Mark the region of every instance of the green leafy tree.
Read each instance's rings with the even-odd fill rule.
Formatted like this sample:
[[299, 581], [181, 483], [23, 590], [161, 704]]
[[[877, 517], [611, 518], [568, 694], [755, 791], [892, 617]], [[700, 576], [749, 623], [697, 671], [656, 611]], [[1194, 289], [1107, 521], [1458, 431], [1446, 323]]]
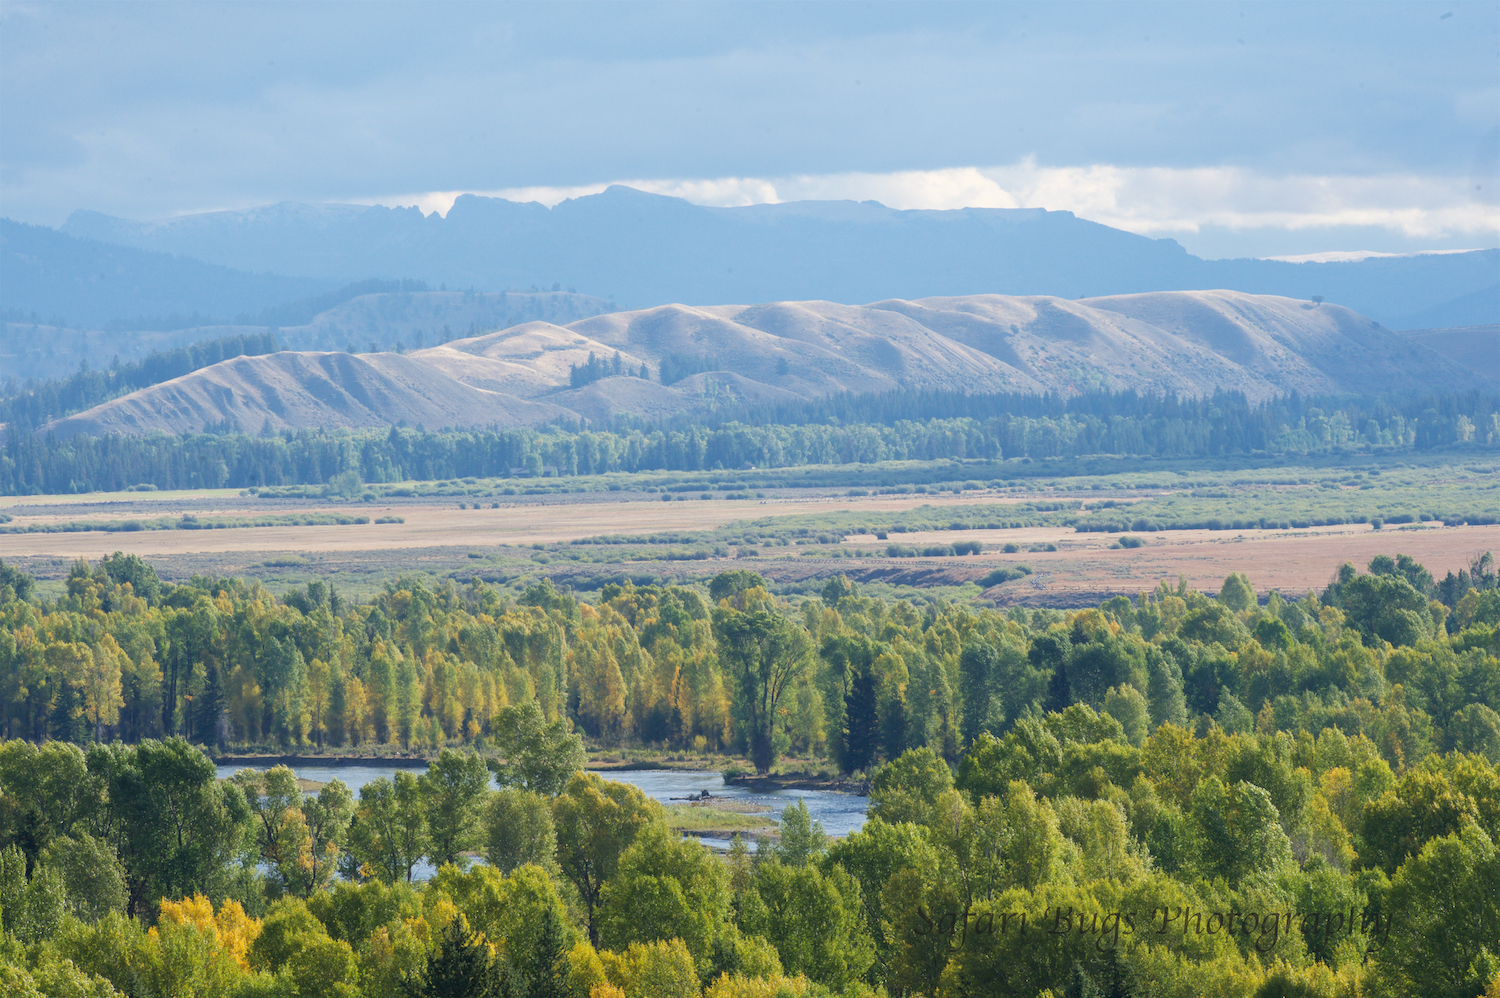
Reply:
[[303, 796], [294, 770], [281, 764], [262, 773], [252, 769], [241, 769], [232, 780], [239, 787], [256, 822], [260, 855], [281, 889], [300, 894], [294, 887], [303, 879], [304, 867], [310, 867], [312, 857], [300, 808]]
[[326, 885], [338, 865], [339, 856], [354, 809], [353, 797], [345, 784], [337, 780], [330, 781], [314, 797], [303, 793], [293, 769], [278, 765], [262, 773], [245, 768], [233, 777], [255, 819], [257, 840], [261, 859], [266, 863], [278, 889], [306, 898], [319, 886]]
[[435, 867], [450, 863], [466, 865], [469, 858], [464, 854], [480, 845], [481, 814], [489, 782], [489, 772], [483, 759], [472, 753], [464, 753], [445, 748], [419, 779], [429, 830], [429, 858]]
[[1104, 698], [1104, 712], [1119, 722], [1130, 744], [1139, 748], [1152, 727], [1148, 702], [1134, 686], [1124, 685], [1110, 688]]
[[0, 588], [9, 587], [15, 599], [23, 602], [29, 600], [34, 590], [34, 577], [13, 567], [5, 565], [3, 559], [0, 559]]
[[1221, 875], [1234, 885], [1258, 870], [1272, 871], [1285, 868], [1291, 861], [1290, 843], [1280, 824], [1280, 816], [1267, 790], [1243, 781], [1227, 786], [1216, 776], [1209, 776], [1192, 793], [1192, 813], [1202, 837], [1202, 857], [1210, 875]]
[[358, 807], [349, 830], [349, 848], [358, 872], [389, 884], [401, 881], [411, 882], [414, 867], [428, 851], [428, 831], [421, 790], [416, 776], [405, 770], [398, 770], [392, 779], [381, 777], [361, 787]]
[[998, 732], [1004, 719], [1004, 711], [997, 688], [1000, 668], [999, 656], [992, 644], [977, 642], [965, 646], [959, 660], [960, 688], [963, 706], [962, 725], [962, 741], [964, 745], [971, 744], [981, 731]]
[[762, 590], [750, 589], [737, 594], [742, 599], [760, 593], [762, 598], [748, 600], [744, 611], [728, 606], [721, 606], [713, 611], [713, 628], [719, 644], [720, 661], [735, 690], [733, 705], [740, 728], [748, 741], [750, 758], [760, 773], [766, 773], [775, 762], [780, 703], [791, 682], [805, 670], [808, 648], [806, 633], [777, 612], [764, 606], [768, 601]]
[[0, 745], [0, 844], [16, 844], [25, 854], [30, 865], [36, 863], [43, 850], [56, 837], [69, 835], [79, 823], [92, 819], [103, 806], [104, 788], [98, 776], [90, 772], [83, 752], [75, 745], [54, 741], [38, 746], [16, 738]]
[[[876, 818], [867, 822], [861, 830], [833, 843], [821, 864], [825, 871], [835, 865], [844, 869], [858, 881], [866, 913], [867, 929], [877, 945], [878, 961], [882, 968], [890, 968], [899, 933], [890, 931], [912, 917], [917, 907], [925, 905], [931, 911], [929, 893], [939, 882], [940, 854], [931, 843], [928, 828], [905, 822], [894, 824]], [[934, 968], [930, 959], [922, 961], [935, 979], [946, 959], [945, 954]], [[896, 915], [893, 921], [888, 921], [882, 909], [886, 898], [890, 898]], [[910, 878], [900, 886], [890, 889], [897, 878], [909, 874]], [[913, 982], [909, 986], [914, 989], [920, 986]]]
[[1500, 977], [1500, 874], [1500, 853], [1481, 829], [1469, 822], [1458, 832], [1427, 841], [1419, 853], [1405, 862], [1391, 882], [1387, 911], [1392, 919], [1390, 942], [1375, 955], [1376, 977], [1386, 993], [1451, 998], [1467, 998], [1478, 995]]
[[359, 963], [351, 945], [346, 941], [324, 936], [311, 941], [296, 952], [288, 962], [282, 976], [291, 983], [296, 995], [316, 995], [334, 998], [362, 998], [364, 993], [359, 986]]
[[553, 800], [554, 820], [557, 838], [557, 859], [563, 873], [576, 889], [585, 909], [585, 920], [591, 943], [599, 944], [598, 910], [602, 902], [604, 885], [614, 876], [621, 857], [645, 829], [663, 821], [661, 806], [633, 786], [605, 781], [593, 773], [576, 773], [563, 794]]
[[1231, 608], [1222, 603], [1210, 602], [1190, 611], [1183, 620], [1178, 632], [1181, 638], [1204, 645], [1216, 643], [1231, 651], [1237, 650], [1248, 636], [1248, 632]]
[[795, 804], [784, 808], [779, 821], [779, 837], [774, 846], [765, 846], [765, 857], [793, 867], [802, 867], [814, 862], [826, 851], [828, 839], [821, 823], [812, 819], [804, 801], [800, 797]]
[[160, 899], [224, 893], [252, 815], [242, 791], [232, 783], [218, 784], [214, 764], [197, 748], [177, 737], [163, 741], [146, 740], [134, 746], [96, 746], [88, 755], [88, 772], [104, 782], [108, 807], [102, 818], [103, 838], [113, 844], [126, 869], [131, 914], [150, 914]]
[[616, 874], [604, 886], [599, 914], [600, 940], [610, 950], [623, 951], [632, 943], [682, 939], [703, 974], [710, 968], [714, 942], [727, 931], [731, 915], [728, 869], [699, 843], [683, 839], [661, 824], [652, 824], [643, 829], [629, 849], [621, 856]]
[[1384, 575], [1359, 575], [1342, 586], [1338, 602], [1349, 624], [1360, 632], [1367, 642], [1384, 640], [1398, 646], [1413, 644], [1432, 633], [1432, 620], [1425, 595], [1417, 591], [1402, 574]]
[[932, 809], [941, 795], [953, 787], [953, 776], [950, 768], [930, 747], [910, 748], [898, 758], [876, 770], [871, 781], [869, 814], [889, 823], [908, 822], [926, 825]]
[[11, 846], [0, 852], [0, 923], [5, 931], [26, 945], [34, 945], [55, 933], [62, 924], [68, 909], [66, 885], [61, 874], [38, 864], [29, 879], [26, 874], [26, 860], [18, 848]]
[[1448, 737], [1455, 750], [1481, 756], [1493, 766], [1500, 765], [1500, 713], [1482, 703], [1469, 704], [1455, 712], [1447, 730]]
[[79, 830], [73, 835], [54, 839], [43, 853], [40, 865], [59, 874], [65, 887], [68, 911], [83, 922], [94, 923], [110, 912], [123, 912], [128, 902], [124, 867], [107, 843]]
[[1362, 823], [1363, 848], [1359, 849], [1362, 865], [1380, 868], [1391, 876], [1408, 857], [1417, 853], [1428, 840], [1458, 832], [1465, 824], [1479, 821], [1479, 812], [1474, 799], [1454, 786], [1444, 774], [1425, 768], [1409, 771], [1396, 785], [1365, 805]]
[[547, 798], [541, 794], [515, 787], [505, 787], [492, 795], [484, 814], [485, 853], [488, 864], [507, 874], [524, 865], [533, 864], [546, 868], [555, 868], [556, 840], [551, 807]]
[[1230, 574], [1223, 583], [1218, 598], [1220, 603], [1237, 613], [1247, 611], [1256, 605], [1257, 601], [1254, 589], [1248, 579], [1243, 573], [1236, 572]]
[[787, 974], [802, 974], [837, 991], [862, 977], [875, 960], [874, 944], [868, 932], [858, 883], [845, 871], [835, 865], [825, 874], [816, 866], [795, 867], [773, 862], [759, 865], [753, 890], [747, 895], [740, 925], [747, 934], [764, 936], [775, 946]]
[[757, 573], [747, 570], [731, 570], [719, 573], [710, 583], [709, 594], [714, 605], [726, 599], [732, 599], [751, 589], [765, 590], [767, 586], [765, 579]]
[[492, 723], [494, 745], [504, 762], [490, 762], [500, 786], [515, 786], [553, 797], [563, 792], [575, 774], [583, 769], [587, 757], [581, 738], [571, 732], [563, 718], [547, 723], [538, 702], [531, 700], [521, 705], [503, 708]]

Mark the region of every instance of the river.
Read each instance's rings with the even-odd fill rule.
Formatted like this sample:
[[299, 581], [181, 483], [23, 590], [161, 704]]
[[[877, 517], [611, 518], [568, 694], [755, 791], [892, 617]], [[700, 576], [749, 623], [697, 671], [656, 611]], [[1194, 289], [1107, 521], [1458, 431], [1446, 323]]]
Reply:
[[[720, 773], [711, 771], [671, 770], [611, 770], [598, 772], [603, 778], [636, 786], [649, 797], [664, 803], [706, 790], [716, 796], [762, 804], [773, 808], [768, 817], [778, 819], [782, 809], [802, 799], [814, 821], [820, 822], [829, 837], [840, 838], [860, 829], [866, 820], [868, 797], [830, 791], [793, 789], [757, 791], [739, 786], [726, 786]], [[391, 778], [398, 768], [425, 773], [425, 763], [399, 767], [390, 764], [333, 764], [298, 763], [292, 767], [299, 778], [316, 782], [343, 781], [357, 797], [362, 786], [380, 777]], [[730, 842], [723, 839], [699, 837], [698, 841], [714, 849], [728, 849]], [[218, 765], [218, 776], [226, 778], [246, 765]], [[267, 769], [266, 765], [253, 765], [248, 768]], [[426, 876], [432, 872], [423, 864]]]

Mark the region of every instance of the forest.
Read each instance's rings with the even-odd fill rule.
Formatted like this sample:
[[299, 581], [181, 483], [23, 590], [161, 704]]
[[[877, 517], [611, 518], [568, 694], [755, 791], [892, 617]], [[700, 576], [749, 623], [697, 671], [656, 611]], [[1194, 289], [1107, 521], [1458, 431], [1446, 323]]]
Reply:
[[[398, 579], [368, 603], [353, 603], [318, 581], [278, 598], [255, 583], [205, 577], [170, 585], [137, 556], [75, 564], [60, 598], [44, 598], [27, 575], [0, 563], [0, 659], [6, 740], [0, 750], [0, 980], [19, 995], [156, 995], [873, 996], [1500, 995], [1500, 590], [1490, 555], [1440, 581], [1403, 554], [1341, 567], [1321, 593], [1262, 599], [1239, 572], [1210, 594], [1179, 584], [1071, 612], [873, 599], [839, 576], [810, 597], [780, 598], [752, 571], [724, 571], [704, 587], [609, 585], [587, 603], [543, 580], [513, 598], [480, 582], [432, 588]], [[870, 819], [861, 831], [831, 842], [802, 809], [787, 809], [779, 838], [717, 855], [667, 829], [660, 806], [633, 788], [582, 771], [587, 749], [626, 745], [732, 752], [760, 773], [817, 759], [870, 782]], [[350, 790], [337, 780], [306, 794], [285, 766], [217, 781], [211, 755], [227, 748], [366, 752], [383, 745], [424, 752], [430, 766]]]
[[[24, 495], [114, 491], [144, 485], [164, 489], [322, 485], [351, 472], [366, 484], [482, 477], [580, 476], [620, 472], [767, 469], [893, 461], [1075, 459], [1103, 455], [1180, 459], [1361, 452], [1429, 452], [1440, 448], [1491, 449], [1500, 445], [1500, 399], [1479, 393], [1447, 393], [1397, 402], [1288, 396], [1253, 404], [1237, 392], [1196, 399], [1102, 392], [1068, 398], [905, 391], [871, 396], [848, 396], [773, 407], [728, 406], [712, 418], [682, 425], [649, 425], [622, 418], [612, 427], [551, 426], [525, 429], [456, 430], [314, 431], [57, 438], [41, 431], [8, 433], [0, 447], [0, 495]], [[604, 376], [608, 363], [596, 358], [593, 368], [575, 369], [577, 378]]]

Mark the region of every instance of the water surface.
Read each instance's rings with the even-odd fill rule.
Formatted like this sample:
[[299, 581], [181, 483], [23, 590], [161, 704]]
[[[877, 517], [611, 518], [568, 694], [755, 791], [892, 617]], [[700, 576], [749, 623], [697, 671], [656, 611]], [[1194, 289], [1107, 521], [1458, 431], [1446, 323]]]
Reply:
[[[778, 820], [783, 809], [802, 799], [814, 821], [820, 822], [829, 837], [840, 838], [860, 829], [865, 821], [869, 801], [865, 796], [821, 790], [788, 789], [761, 791], [735, 785], [726, 785], [720, 772], [711, 771], [672, 770], [612, 770], [597, 772], [605, 779], [637, 786], [649, 797], [664, 803], [706, 791], [716, 796], [762, 804], [771, 808], [768, 818]], [[291, 767], [300, 779], [321, 782], [339, 779], [348, 786], [357, 798], [361, 787], [379, 777], [392, 778], [398, 769], [425, 773], [427, 764], [368, 763], [350, 765], [298, 764]], [[264, 771], [269, 765], [235, 765], [217, 766], [219, 777], [228, 777], [244, 767]], [[699, 841], [712, 848], [727, 849], [731, 842], [726, 839], [699, 837]], [[433, 872], [423, 863], [424, 877]]]

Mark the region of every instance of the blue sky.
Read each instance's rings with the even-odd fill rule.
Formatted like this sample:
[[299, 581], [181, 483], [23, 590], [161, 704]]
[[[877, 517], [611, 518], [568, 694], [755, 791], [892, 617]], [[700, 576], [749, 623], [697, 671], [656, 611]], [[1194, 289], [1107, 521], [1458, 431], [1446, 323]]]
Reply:
[[715, 205], [804, 198], [873, 198], [897, 207], [1046, 206], [1181, 243], [1204, 256], [1295, 255], [1345, 251], [1405, 252], [1500, 245], [1500, 3], [897, 4], [377, 3], [6, 3], [0, 6], [0, 215], [55, 226], [80, 207], [138, 219], [291, 200], [416, 204], [440, 212], [464, 190], [554, 201], [621, 181]]

